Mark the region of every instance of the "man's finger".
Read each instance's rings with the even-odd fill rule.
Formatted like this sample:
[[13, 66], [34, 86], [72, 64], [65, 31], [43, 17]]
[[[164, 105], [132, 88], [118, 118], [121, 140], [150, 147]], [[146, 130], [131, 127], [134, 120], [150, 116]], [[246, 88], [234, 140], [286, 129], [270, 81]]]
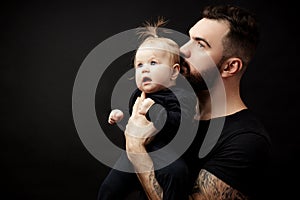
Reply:
[[146, 93], [144, 91], [142, 92], [140, 98], [141, 96], [141, 103], [146, 97]]
[[143, 103], [142, 101], [139, 107], [139, 114], [146, 115], [146, 114], [150, 108], [155, 102], [150, 98], [145, 98], [147, 99], [144, 99]]
[[133, 106], [132, 113], [133, 116], [137, 114], [138, 114], [138, 110], [140, 106], [141, 102], [140, 97], [137, 97], [137, 98]]

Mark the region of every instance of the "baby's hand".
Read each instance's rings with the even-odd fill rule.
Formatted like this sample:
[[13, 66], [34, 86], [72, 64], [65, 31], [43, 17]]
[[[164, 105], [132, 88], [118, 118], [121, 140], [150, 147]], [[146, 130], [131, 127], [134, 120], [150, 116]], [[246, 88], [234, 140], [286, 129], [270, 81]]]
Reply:
[[113, 125], [114, 124], [122, 120], [124, 116], [124, 114], [121, 110], [117, 109], [113, 109], [115, 110], [112, 110], [109, 116], [108, 123]]

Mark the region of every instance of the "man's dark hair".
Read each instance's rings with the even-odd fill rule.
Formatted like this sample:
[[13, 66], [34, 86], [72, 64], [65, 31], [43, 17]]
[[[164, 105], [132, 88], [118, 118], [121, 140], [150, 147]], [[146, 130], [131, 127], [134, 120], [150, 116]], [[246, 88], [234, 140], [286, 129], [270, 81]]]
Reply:
[[216, 6], [209, 6], [205, 7], [202, 13], [202, 17], [205, 18], [217, 20], [226, 20], [229, 24], [230, 30], [228, 34], [224, 37], [223, 44], [224, 50], [223, 54], [223, 58], [226, 59], [232, 57], [239, 57], [243, 62], [246, 67], [253, 57], [259, 42], [259, 26], [257, 18], [255, 14], [243, 8], [237, 6], [229, 5], [218, 5]]

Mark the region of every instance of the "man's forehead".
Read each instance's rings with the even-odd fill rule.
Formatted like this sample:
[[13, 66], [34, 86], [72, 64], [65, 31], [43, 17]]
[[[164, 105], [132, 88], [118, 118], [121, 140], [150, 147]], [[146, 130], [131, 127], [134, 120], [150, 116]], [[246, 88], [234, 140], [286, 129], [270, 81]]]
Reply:
[[229, 30], [228, 22], [227, 24], [226, 21], [215, 20], [211, 19], [204, 18], [200, 20], [193, 26], [191, 28], [189, 31], [190, 36], [193, 37], [205, 37], [205, 36], [218, 34], [219, 35], [225, 35]]

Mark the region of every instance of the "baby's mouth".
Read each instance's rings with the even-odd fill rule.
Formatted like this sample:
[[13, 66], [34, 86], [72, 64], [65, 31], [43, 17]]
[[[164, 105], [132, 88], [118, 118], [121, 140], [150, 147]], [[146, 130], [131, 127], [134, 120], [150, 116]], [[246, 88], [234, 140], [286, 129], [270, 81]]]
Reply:
[[142, 83], [145, 84], [149, 84], [152, 80], [152, 79], [148, 77], [144, 77], [142, 80]]

